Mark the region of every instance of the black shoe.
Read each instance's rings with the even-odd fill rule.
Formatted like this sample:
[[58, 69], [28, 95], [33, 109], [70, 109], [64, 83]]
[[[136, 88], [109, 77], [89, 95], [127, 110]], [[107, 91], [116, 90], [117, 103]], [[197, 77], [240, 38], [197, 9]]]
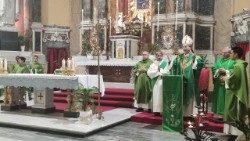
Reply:
[[149, 110], [146, 112], [151, 113], [152, 112], [151, 109], [147, 109]]
[[136, 112], [142, 112], [143, 110], [143, 108], [138, 108], [137, 107]]
[[160, 116], [160, 113], [159, 112], [155, 112], [154, 115], [155, 116]]

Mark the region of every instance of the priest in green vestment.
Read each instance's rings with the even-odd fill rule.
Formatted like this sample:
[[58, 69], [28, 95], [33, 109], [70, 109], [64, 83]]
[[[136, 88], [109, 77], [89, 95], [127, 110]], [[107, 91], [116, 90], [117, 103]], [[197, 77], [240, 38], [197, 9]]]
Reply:
[[11, 73], [15, 73], [17, 68], [19, 65], [19, 56], [16, 56], [15, 58], [16, 62], [17, 63], [13, 64], [12, 65], [9, 72]]
[[197, 69], [197, 62], [196, 55], [191, 51], [191, 47], [193, 42], [191, 38], [187, 35], [183, 38], [182, 42], [183, 46], [183, 54], [179, 54], [173, 62], [173, 66], [171, 69], [170, 74], [175, 75], [183, 75], [184, 77], [184, 85], [183, 104], [183, 110], [184, 116], [189, 116], [192, 114], [196, 113], [195, 110], [197, 111], [195, 107], [197, 105], [196, 102], [195, 98], [196, 88], [197, 87], [195, 83], [194, 72], [194, 71], [192, 70]]
[[242, 134], [236, 128], [231, 126], [230, 124], [231, 124], [237, 120], [245, 121], [244, 120], [249, 111], [248, 103], [249, 93], [248, 87], [247, 74], [246, 70], [247, 64], [245, 61], [241, 60], [243, 54], [243, 50], [242, 49], [238, 47], [233, 47], [232, 50], [231, 57], [235, 62], [233, 70], [231, 72], [227, 71], [225, 71], [226, 75], [221, 79], [225, 81], [226, 94], [225, 97], [225, 106], [224, 119], [225, 123], [224, 130], [225, 133], [229, 133], [237, 135]]
[[31, 71], [34, 73], [38, 73], [39, 74], [44, 73], [44, 69], [41, 63], [38, 62], [38, 58], [40, 58], [36, 55], [34, 55], [33, 60], [33, 62], [30, 66]]
[[139, 61], [134, 67], [132, 71], [133, 71], [134, 85], [135, 103], [135, 105], [133, 106], [137, 107], [137, 112], [143, 111], [143, 109], [149, 109], [149, 107], [148, 105], [152, 95], [152, 90], [151, 81], [148, 75], [147, 76], [147, 71], [152, 63], [152, 60], [149, 59], [149, 53], [146, 51], [144, 51], [142, 55], [143, 55], [143, 60]]
[[230, 49], [227, 47], [222, 50], [222, 58], [218, 59], [214, 65], [212, 66], [212, 70], [214, 78], [214, 89], [212, 97], [212, 112], [213, 112], [221, 116], [225, 115], [224, 114], [225, 100], [225, 94], [226, 90], [225, 87], [225, 83], [221, 82], [221, 77], [223, 77], [223, 72], [222, 74], [220, 70], [226, 70], [231, 71], [233, 68], [234, 64], [234, 60], [230, 59]]
[[168, 65], [168, 61], [164, 60], [163, 57], [163, 52], [162, 51], [156, 52], [156, 60], [150, 66], [150, 67], [147, 72], [148, 76], [151, 78], [152, 82], [153, 91], [152, 92], [152, 109], [155, 116], [159, 116], [161, 112], [162, 114], [163, 108], [163, 87], [162, 76], [165, 75], [169, 74]]
[[19, 62], [18, 65], [15, 66], [14, 74], [15, 73], [30, 73], [30, 71], [28, 65], [25, 63], [26, 59], [25, 57], [19, 57], [18, 62]]

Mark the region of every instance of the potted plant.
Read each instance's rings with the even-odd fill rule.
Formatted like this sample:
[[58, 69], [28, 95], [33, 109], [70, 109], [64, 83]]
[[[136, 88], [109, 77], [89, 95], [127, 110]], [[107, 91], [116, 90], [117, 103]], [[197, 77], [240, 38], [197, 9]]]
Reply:
[[[87, 116], [90, 117], [92, 116], [92, 112], [91, 107], [94, 107], [94, 102], [92, 99], [92, 94], [93, 94], [98, 91], [96, 87], [88, 88], [82, 87], [84, 86], [79, 86], [78, 89], [74, 90], [72, 94], [68, 95], [67, 99], [68, 105], [67, 109], [65, 110], [64, 115], [66, 117], [71, 117], [78, 118], [80, 114], [80, 118], [81, 117]], [[84, 115], [85, 114], [87, 115]]]
[[29, 46], [29, 42], [28, 38], [23, 36], [19, 36], [18, 39], [18, 43], [21, 49], [21, 51], [24, 51], [26, 46], [28, 49]]

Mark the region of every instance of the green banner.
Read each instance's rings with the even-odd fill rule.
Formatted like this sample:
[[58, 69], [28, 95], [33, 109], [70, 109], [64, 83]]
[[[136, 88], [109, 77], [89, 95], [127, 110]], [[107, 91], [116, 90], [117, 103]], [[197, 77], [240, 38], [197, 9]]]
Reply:
[[163, 77], [163, 123], [162, 128], [163, 126], [163, 131], [174, 131], [179, 132], [183, 131], [183, 76], [181, 75], [169, 75]]

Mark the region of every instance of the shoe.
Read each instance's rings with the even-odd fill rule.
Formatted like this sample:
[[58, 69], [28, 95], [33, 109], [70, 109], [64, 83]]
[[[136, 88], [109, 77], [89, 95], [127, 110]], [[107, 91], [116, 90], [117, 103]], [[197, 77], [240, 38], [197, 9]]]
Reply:
[[155, 112], [154, 115], [155, 116], [160, 116], [160, 113], [159, 112]]
[[136, 112], [142, 112], [143, 110], [143, 108], [138, 108], [137, 107]]

